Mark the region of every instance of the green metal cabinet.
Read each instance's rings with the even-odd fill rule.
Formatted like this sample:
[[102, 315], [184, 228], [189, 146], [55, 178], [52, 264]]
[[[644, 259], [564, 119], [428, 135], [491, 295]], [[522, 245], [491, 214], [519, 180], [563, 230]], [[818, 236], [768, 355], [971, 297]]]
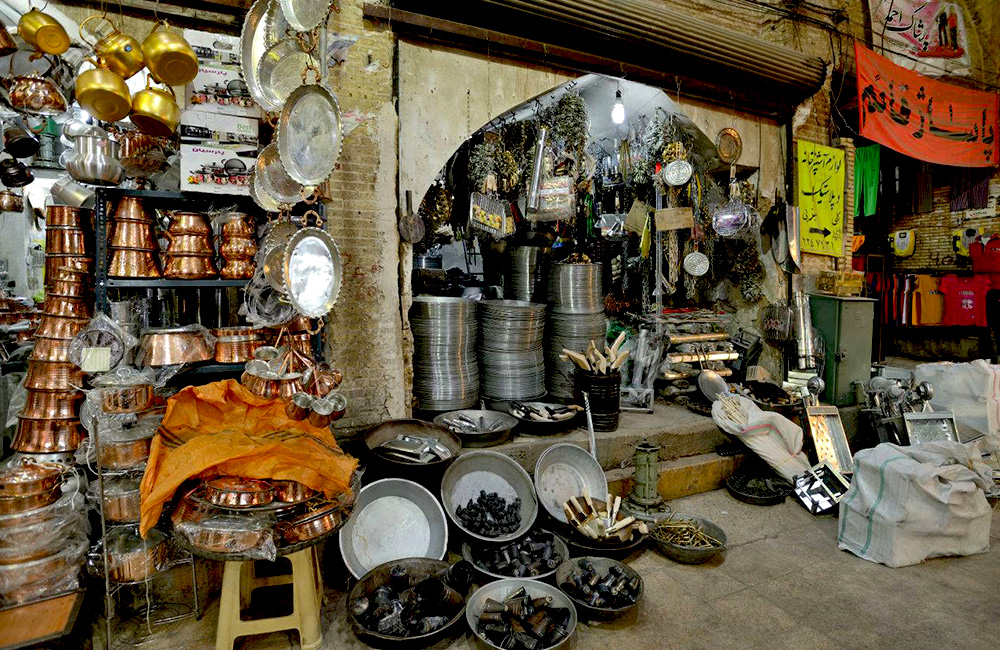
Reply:
[[824, 340], [826, 364], [823, 377], [827, 387], [822, 397], [823, 401], [840, 406], [854, 403], [852, 383], [859, 381], [866, 382], [870, 379], [875, 299], [824, 295], [810, 295], [813, 328], [820, 332]]

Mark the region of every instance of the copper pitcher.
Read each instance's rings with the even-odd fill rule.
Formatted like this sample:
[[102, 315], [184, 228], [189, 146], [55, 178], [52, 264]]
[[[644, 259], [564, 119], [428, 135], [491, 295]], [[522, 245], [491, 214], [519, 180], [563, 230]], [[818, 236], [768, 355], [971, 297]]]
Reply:
[[203, 235], [210, 236], [212, 231], [208, 221], [206, 215], [200, 213], [190, 212], [173, 212], [168, 214], [169, 218], [169, 224], [166, 231], [175, 235], [185, 234], [192, 235]]
[[168, 230], [164, 234], [168, 242], [167, 254], [171, 255], [214, 256], [214, 252], [210, 238], [206, 235], [184, 234], [174, 234]]
[[224, 234], [219, 245], [219, 254], [225, 261], [234, 260], [252, 259], [258, 250], [258, 246], [252, 237], [242, 236], [228, 236]]
[[243, 213], [233, 212], [225, 216], [222, 225], [222, 233], [223, 237], [248, 237], [253, 238], [256, 233], [256, 229], [252, 218]]
[[112, 251], [111, 257], [108, 267], [108, 276], [120, 278], [155, 278], [162, 277], [154, 251], [148, 250], [140, 250], [128, 248], [120, 248]]
[[151, 223], [131, 220], [116, 220], [113, 225], [109, 245], [113, 248], [125, 248], [141, 250], [155, 251], [159, 248], [153, 235]]
[[153, 223], [153, 219], [149, 212], [145, 209], [140, 198], [132, 196], [126, 196], [121, 199], [116, 208], [113, 218], [117, 221], [129, 220], [149, 223]]
[[163, 277], [175, 279], [210, 279], [218, 274], [211, 255], [183, 255], [166, 252], [163, 256], [164, 264]]
[[256, 267], [256, 262], [252, 259], [225, 260], [220, 272], [220, 278], [233, 280], [240, 279], [248, 279], [252, 278]]

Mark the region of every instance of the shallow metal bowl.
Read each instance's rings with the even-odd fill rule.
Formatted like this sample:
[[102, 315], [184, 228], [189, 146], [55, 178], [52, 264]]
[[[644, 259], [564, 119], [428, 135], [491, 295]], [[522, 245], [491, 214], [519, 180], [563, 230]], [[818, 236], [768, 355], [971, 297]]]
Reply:
[[[471, 537], [486, 542], [506, 542], [519, 538], [531, 528], [537, 516], [538, 504], [531, 478], [519, 464], [504, 454], [484, 450], [470, 452], [462, 455], [445, 471], [441, 486], [441, 499], [445, 510], [456, 526]], [[456, 515], [457, 508], [477, 499], [481, 491], [494, 492], [509, 502], [516, 497], [520, 497], [520, 526], [515, 532], [495, 537], [486, 537], [468, 530]]]
[[475, 592], [468, 600], [466, 608], [466, 619], [470, 628], [477, 639], [488, 647], [503, 650], [498, 646], [492, 644], [476, 631], [479, 618], [482, 613], [486, 599], [492, 599], [502, 602], [508, 594], [523, 587], [531, 598], [552, 597], [552, 607], [566, 607], [570, 613], [567, 629], [567, 635], [559, 643], [537, 650], [554, 650], [565, 644], [573, 635], [578, 621], [576, 608], [572, 600], [559, 589], [551, 585], [533, 580], [517, 578], [508, 578], [485, 585]]
[[578, 599], [567, 593], [566, 595], [572, 600], [580, 615], [585, 620], [608, 620], [622, 616], [636, 607], [641, 600], [644, 590], [644, 585], [640, 575], [629, 566], [613, 559], [601, 557], [575, 557], [562, 563], [555, 571], [556, 584], [560, 586], [569, 580], [569, 576], [577, 568], [579, 560], [589, 560], [593, 565], [596, 571], [602, 575], [606, 575], [612, 566], [620, 566], [630, 580], [636, 577], [640, 579], [636, 602], [623, 607], [594, 607]]
[[552, 517], [564, 523], [568, 521], [562, 506], [572, 497], [579, 497], [587, 493], [593, 498], [604, 500], [608, 492], [608, 483], [602, 467], [592, 455], [580, 447], [569, 443], [560, 443], [551, 446], [542, 453], [536, 464], [534, 475], [535, 486], [540, 503]]
[[[487, 577], [483, 582], [506, 579], [512, 577], [489, 571], [475, 562], [474, 558], [489, 548], [480, 546], [475, 548], [468, 542], [463, 542], [461, 550], [462, 558], [471, 563], [477, 573]], [[565, 562], [570, 558], [569, 548], [564, 540], [558, 535], [546, 530], [541, 531], [552, 535], [554, 539], [553, 545], [560, 558]], [[551, 583], [559, 567], [525, 579], [546, 581]]]
[[[515, 417], [506, 413], [499, 411], [472, 409], [462, 409], [441, 414], [434, 418], [434, 423], [443, 427], [447, 428], [460, 438], [464, 447], [485, 447], [497, 445], [507, 440], [512, 436], [513, 428], [517, 425], [518, 421]], [[477, 423], [482, 422], [485, 426], [477, 432], [470, 433], [458, 427], [452, 427], [445, 421], [457, 419], [461, 415]]]
[[657, 540], [655, 536], [650, 534], [651, 538], [663, 554], [674, 561], [685, 564], [698, 564], [706, 562], [726, 549], [727, 538], [723, 529], [712, 522], [700, 516], [676, 513], [662, 519], [675, 521], [684, 520], [701, 525], [704, 532], [720, 541], [723, 546], [710, 548], [694, 548]]

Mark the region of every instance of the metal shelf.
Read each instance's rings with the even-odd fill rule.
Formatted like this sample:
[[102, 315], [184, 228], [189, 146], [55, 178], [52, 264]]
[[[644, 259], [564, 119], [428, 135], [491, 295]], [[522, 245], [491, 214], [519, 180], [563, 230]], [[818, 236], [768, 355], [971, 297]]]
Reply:
[[206, 288], [241, 287], [245, 286], [249, 280], [245, 279], [232, 280], [216, 279], [188, 280], [179, 280], [160, 278], [138, 279], [108, 278], [105, 282], [105, 286], [109, 288]]

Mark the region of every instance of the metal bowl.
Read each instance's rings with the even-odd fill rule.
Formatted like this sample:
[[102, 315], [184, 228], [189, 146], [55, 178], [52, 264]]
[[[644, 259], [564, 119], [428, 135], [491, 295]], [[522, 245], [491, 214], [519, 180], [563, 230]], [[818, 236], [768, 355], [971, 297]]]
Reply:
[[[447, 428], [460, 438], [462, 446], [467, 448], [495, 446], [509, 440], [512, 436], [513, 429], [519, 421], [513, 416], [500, 411], [469, 409], [462, 409], [441, 414], [434, 418], [434, 424]], [[447, 421], [456, 421], [461, 418], [466, 418], [477, 424], [476, 430], [450, 424]]]
[[534, 475], [535, 487], [540, 503], [552, 517], [563, 523], [568, 523], [562, 506], [572, 497], [581, 497], [586, 491], [591, 497], [604, 500], [608, 493], [608, 483], [602, 467], [592, 455], [580, 447], [569, 443], [560, 443], [551, 446], [542, 453], [536, 464]]
[[361, 489], [356, 500], [354, 512], [339, 534], [340, 551], [346, 565], [355, 578], [360, 578], [376, 566], [402, 558], [423, 557], [442, 560], [447, 552], [448, 526], [441, 505], [430, 491], [416, 483], [402, 479], [391, 478], [374, 482]]
[[650, 535], [661, 552], [669, 558], [677, 562], [685, 564], [698, 564], [706, 562], [719, 553], [726, 550], [727, 538], [723, 529], [707, 519], [695, 515], [681, 514], [672, 514], [666, 519], [675, 520], [686, 520], [701, 525], [705, 533], [714, 537], [722, 543], [722, 547], [705, 548], [694, 548], [657, 540], [654, 535]]
[[577, 612], [573, 601], [559, 589], [551, 585], [533, 580], [514, 578], [508, 578], [485, 585], [478, 590], [468, 599], [466, 609], [466, 619], [470, 628], [477, 639], [488, 647], [500, 650], [504, 649], [491, 643], [476, 631], [479, 618], [482, 613], [486, 599], [492, 599], [502, 602], [508, 594], [523, 587], [531, 598], [551, 597], [553, 606], [566, 608], [571, 612], [567, 626], [567, 635], [557, 644], [543, 648], [539, 646], [538, 650], [554, 650], [562, 646], [573, 636], [577, 623]]
[[[441, 486], [441, 500], [446, 512], [457, 527], [471, 537], [486, 542], [507, 542], [518, 538], [526, 533], [534, 523], [538, 512], [538, 504], [531, 479], [525, 470], [515, 461], [503, 454], [484, 450], [470, 452], [462, 455], [445, 471]], [[514, 533], [492, 537], [483, 536], [468, 530], [456, 515], [456, 508], [476, 499], [482, 489], [489, 493], [493, 492], [510, 502], [517, 496], [521, 499], [520, 525]]]
[[[364, 575], [351, 589], [347, 602], [350, 603], [369, 594], [388, 582], [390, 569], [399, 565], [406, 570], [411, 579], [411, 584], [429, 577], [439, 576], [448, 570], [450, 566], [447, 562], [423, 558], [404, 558], [379, 565]], [[364, 627], [348, 606], [348, 617], [354, 632], [362, 641], [374, 646], [395, 645], [403, 645], [417, 647], [427, 647], [441, 639], [459, 631], [460, 623], [464, 618], [467, 593], [462, 594], [450, 589], [449, 599], [456, 603], [460, 600], [462, 606], [457, 612], [443, 627], [428, 634], [405, 637], [390, 636]]]
[[[483, 546], [476, 550], [469, 542], [463, 542], [461, 550], [462, 557], [471, 564], [477, 572], [486, 578], [483, 582], [491, 582], [495, 580], [503, 580], [512, 577], [489, 571], [475, 562], [474, 557], [484, 550], [489, 550], [496, 545]], [[554, 539], [553, 546], [564, 562], [570, 558], [569, 548], [564, 540], [558, 535], [546, 530], [541, 531], [552, 535]], [[552, 582], [559, 567], [526, 579]]]
[[[536, 436], [545, 436], [561, 434], [574, 429], [580, 421], [580, 412], [565, 420], [545, 422], [521, 418], [511, 413], [512, 403], [508, 401], [494, 403], [496, 408], [511, 414], [518, 422], [516, 429], [518, 433]], [[562, 408], [564, 404], [530, 401], [521, 403], [537, 409], [543, 409], [547, 407]]]
[[[462, 443], [457, 436], [443, 426], [416, 419], [388, 420], [375, 426], [365, 434], [365, 443], [370, 453], [373, 473], [381, 476], [406, 478], [420, 482], [429, 487], [435, 487], [446, 468], [453, 463], [462, 447]], [[437, 438], [452, 454], [450, 458], [437, 460], [426, 463], [411, 463], [383, 454], [379, 447], [385, 443], [402, 435], [407, 435]]]
[[567, 593], [566, 595], [572, 600], [581, 618], [585, 620], [592, 620], [607, 621], [624, 615], [636, 607], [641, 600], [644, 590], [644, 585], [640, 575], [627, 565], [612, 559], [600, 557], [575, 557], [564, 562], [555, 570], [555, 583], [560, 586], [567, 582], [572, 571], [577, 567], [577, 563], [581, 560], [589, 560], [599, 574], [606, 575], [612, 566], [619, 566], [630, 579], [639, 578], [639, 589], [636, 602], [623, 607], [594, 607], [578, 599]]

